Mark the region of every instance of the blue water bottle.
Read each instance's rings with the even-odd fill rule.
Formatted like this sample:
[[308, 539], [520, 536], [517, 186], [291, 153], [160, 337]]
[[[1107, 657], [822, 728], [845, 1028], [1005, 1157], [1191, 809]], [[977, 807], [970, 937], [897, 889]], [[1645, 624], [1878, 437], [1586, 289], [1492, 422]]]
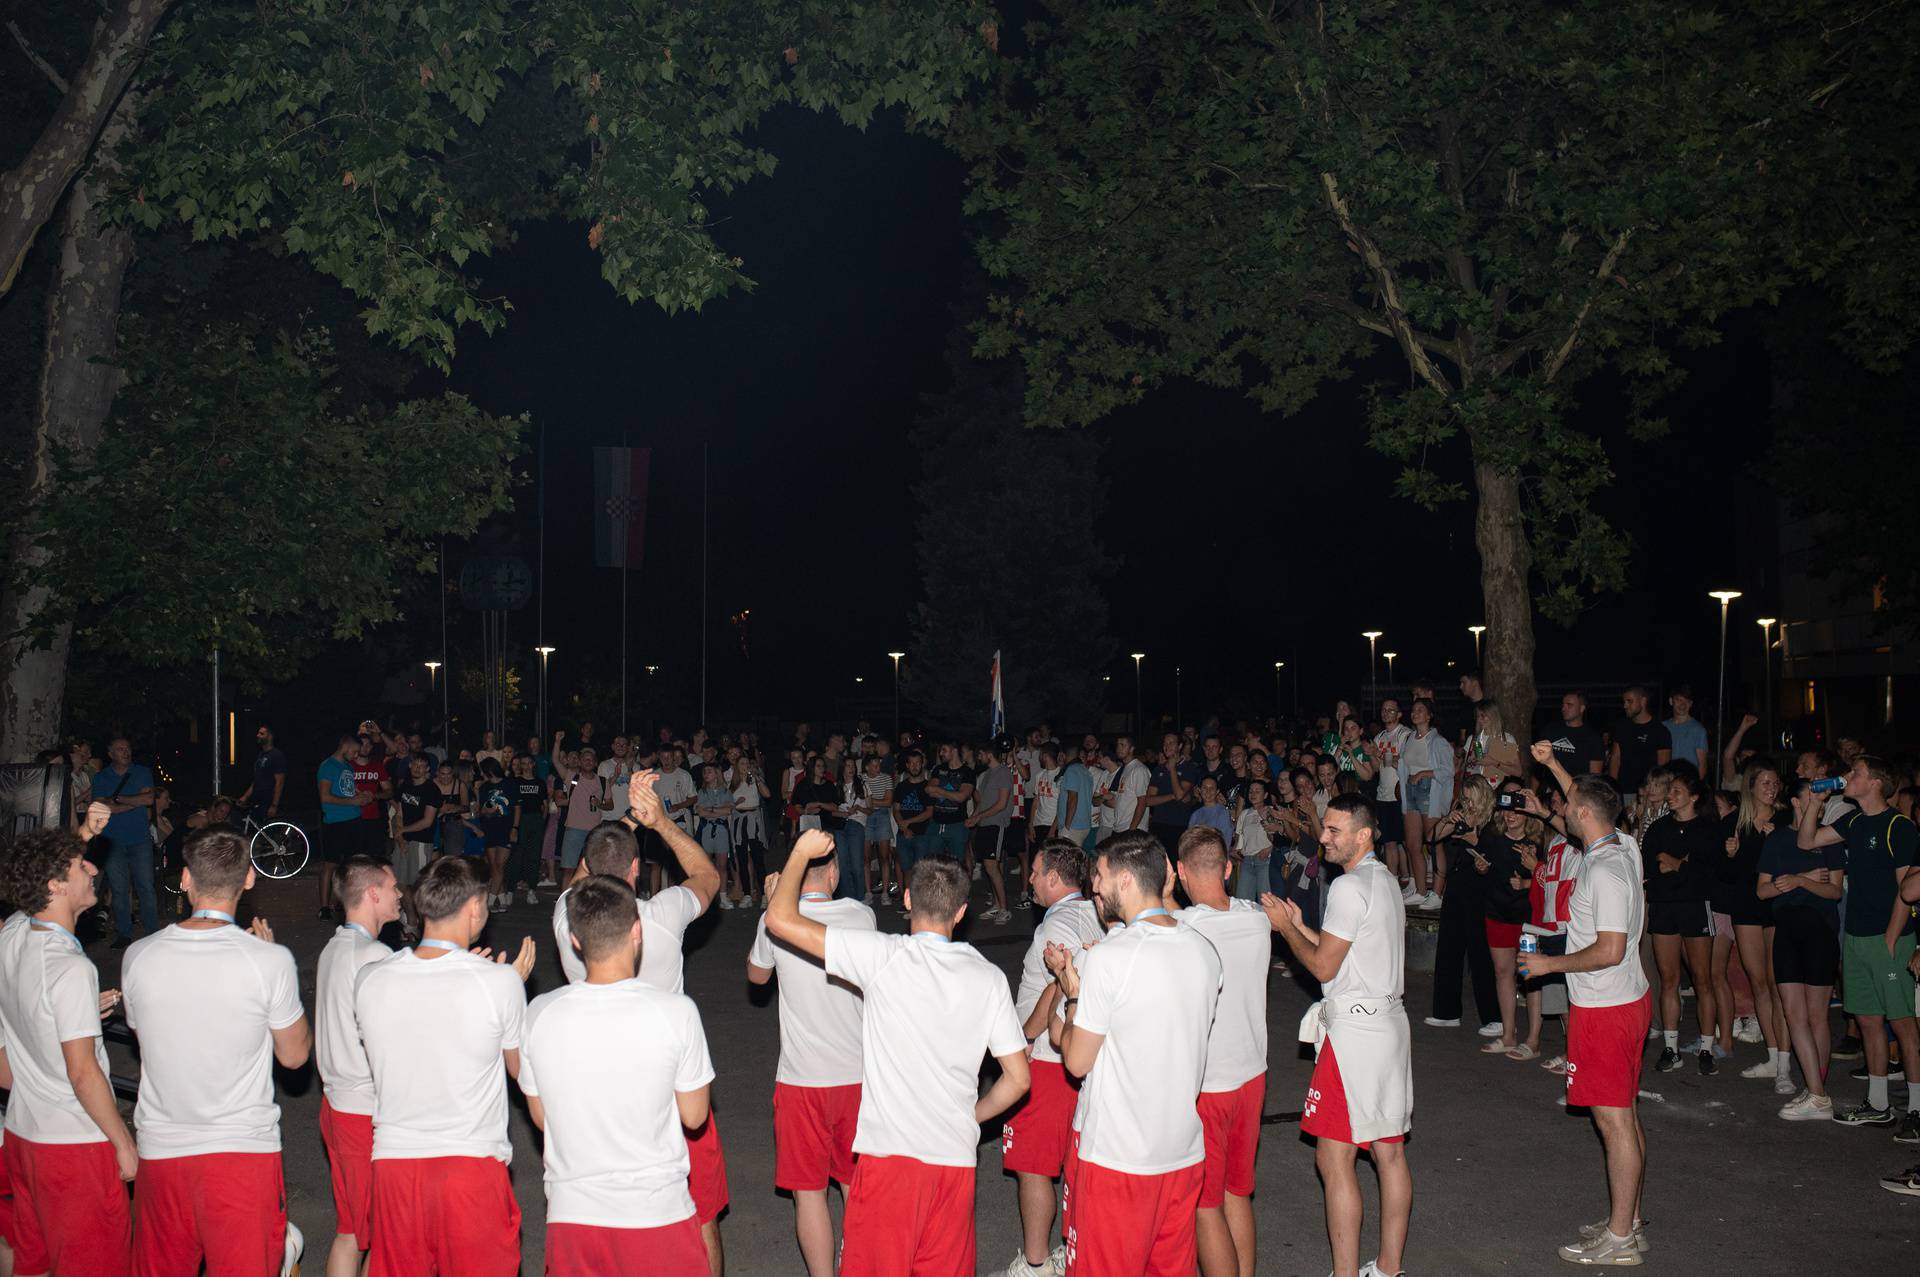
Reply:
[[1517, 965], [1523, 968], [1526, 966], [1526, 960], [1529, 956], [1536, 955], [1539, 951], [1539, 943], [1537, 935], [1523, 932], [1519, 938], [1517, 947], [1518, 953]]

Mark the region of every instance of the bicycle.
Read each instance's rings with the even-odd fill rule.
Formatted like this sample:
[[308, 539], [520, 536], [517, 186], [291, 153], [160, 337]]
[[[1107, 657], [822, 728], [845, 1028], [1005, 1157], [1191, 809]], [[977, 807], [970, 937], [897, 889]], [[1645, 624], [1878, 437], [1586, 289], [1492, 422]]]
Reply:
[[299, 826], [283, 820], [270, 821], [264, 826], [257, 824], [249, 814], [242, 817], [241, 833], [248, 838], [249, 856], [256, 871], [263, 876], [274, 879], [287, 879], [295, 876], [305, 868], [311, 856], [310, 839]]

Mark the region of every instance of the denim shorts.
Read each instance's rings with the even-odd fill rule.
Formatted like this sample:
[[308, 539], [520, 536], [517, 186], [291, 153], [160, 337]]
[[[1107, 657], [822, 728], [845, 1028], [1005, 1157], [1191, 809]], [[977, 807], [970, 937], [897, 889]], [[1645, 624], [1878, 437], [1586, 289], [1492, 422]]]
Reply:
[[892, 842], [894, 829], [891, 811], [876, 811], [870, 813], [866, 820], [866, 837], [869, 842]]
[[1402, 783], [1401, 808], [1403, 813], [1416, 812], [1427, 813], [1434, 784], [1433, 777], [1418, 781], [1408, 780]]

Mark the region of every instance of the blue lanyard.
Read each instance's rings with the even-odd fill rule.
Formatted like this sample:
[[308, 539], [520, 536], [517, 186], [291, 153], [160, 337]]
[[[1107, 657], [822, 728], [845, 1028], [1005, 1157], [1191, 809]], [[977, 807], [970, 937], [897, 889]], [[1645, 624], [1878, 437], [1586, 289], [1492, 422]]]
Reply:
[[345, 928], [354, 930], [371, 940], [376, 939], [369, 930], [360, 924], [350, 921], [343, 924]]
[[1074, 891], [1047, 908], [1043, 917], [1050, 917], [1052, 913], [1070, 903], [1084, 899], [1083, 893], [1079, 891]]
[[1128, 925], [1158, 916], [1171, 916], [1166, 908], [1157, 906], [1143, 910], [1130, 919]]
[[926, 939], [939, 944], [949, 944], [953, 943], [951, 936], [929, 931], [920, 931], [912, 933], [912, 939]]
[[830, 902], [832, 898], [829, 894], [817, 892], [803, 892], [800, 898], [803, 901], [826, 902]]
[[1594, 841], [1586, 850], [1590, 854], [1609, 844], [1620, 845], [1620, 839], [1618, 833], [1611, 833]]
[[228, 912], [211, 909], [197, 909], [189, 916], [193, 919], [213, 919], [231, 925], [238, 925], [235, 916]]
[[450, 952], [460, 952], [464, 947], [452, 941], [435, 938], [428, 938], [419, 941], [418, 948], [442, 950]]
[[53, 921], [37, 918], [30, 918], [30, 924], [33, 929], [60, 933], [73, 943], [76, 950], [84, 951], [84, 947], [71, 930], [64, 926]]

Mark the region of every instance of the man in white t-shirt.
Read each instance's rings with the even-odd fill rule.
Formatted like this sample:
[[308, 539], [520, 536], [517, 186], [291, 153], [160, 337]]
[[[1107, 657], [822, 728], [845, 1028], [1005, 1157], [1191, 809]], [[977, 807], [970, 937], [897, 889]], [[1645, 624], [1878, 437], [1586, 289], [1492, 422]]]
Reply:
[[1068, 1175], [1065, 1270], [1068, 1277], [1137, 1277], [1193, 1273], [1197, 1258], [1195, 1216], [1204, 1176], [1205, 1142], [1197, 1104], [1203, 1081], [1209, 1031], [1221, 989], [1222, 965], [1216, 948], [1193, 927], [1178, 923], [1164, 903], [1172, 871], [1163, 845], [1149, 832], [1116, 833], [1093, 857], [1092, 886], [1103, 919], [1127, 924], [1087, 950], [1083, 968], [1076, 968], [1068, 945], [1050, 945], [1046, 960], [1062, 991], [1063, 1020], [1059, 1048], [1066, 1071], [1084, 1080], [1077, 1146]]
[[234, 920], [241, 896], [255, 881], [244, 837], [218, 826], [192, 834], [183, 847], [182, 889], [194, 907], [191, 917], [137, 941], [127, 952], [121, 972], [127, 1025], [138, 1034], [142, 1069], [135, 1119], [140, 1159], [134, 1199], [134, 1268], [140, 1274], [194, 1273], [203, 1260], [210, 1272], [276, 1272], [284, 1262], [287, 1231], [273, 1063], [295, 1070], [308, 1060], [314, 1038], [301, 1004], [294, 960], [259, 916], [246, 931]]
[[536, 997], [528, 1007], [518, 1080], [533, 1121], [545, 1134], [543, 1157], [547, 1198], [546, 1271], [551, 1277], [596, 1277], [617, 1273], [695, 1274], [707, 1271], [709, 1262], [688, 1188], [689, 1159], [685, 1130], [706, 1124], [714, 1072], [698, 1010], [689, 998], [652, 987], [636, 976], [646, 938], [632, 887], [622, 879], [601, 875], [576, 883], [569, 893], [570, 943], [586, 966], [585, 978]]
[[520, 1269], [519, 1210], [506, 1169], [512, 1153], [508, 1131], [506, 1076], [518, 1076], [526, 1001], [523, 987], [534, 963], [534, 941], [526, 937], [510, 966], [505, 957], [469, 950], [487, 925], [486, 878], [474, 860], [445, 856], [428, 867], [415, 886], [415, 903], [424, 924], [420, 944], [360, 969], [353, 1003], [374, 1084], [373, 1231], [368, 1277], [408, 1277], [435, 1272], [463, 1277], [514, 1277]]
[[354, 1012], [355, 986], [360, 969], [393, 955], [377, 938], [384, 926], [400, 918], [401, 894], [393, 868], [382, 859], [356, 854], [340, 867], [334, 882], [345, 921], [323, 947], [316, 966], [315, 1061], [323, 1088], [319, 1124], [329, 1164], [336, 1215], [336, 1234], [326, 1262], [326, 1277], [356, 1277], [371, 1237], [373, 1081]]
[[1030, 1041], [1031, 1090], [1009, 1115], [1002, 1129], [1002, 1167], [1016, 1176], [1022, 1228], [1022, 1252], [1005, 1269], [1009, 1277], [1057, 1277], [1064, 1268], [1064, 1247], [1049, 1251], [1058, 1206], [1054, 1184], [1064, 1173], [1078, 1091], [1069, 1081], [1048, 1029], [1060, 994], [1045, 959], [1048, 944], [1060, 944], [1076, 951], [1101, 937], [1102, 928], [1097, 908], [1085, 897], [1086, 853], [1075, 841], [1049, 837], [1036, 851], [1032, 883], [1033, 898], [1046, 911], [1024, 956], [1014, 1006]]
[[1112, 829], [1118, 833], [1141, 827], [1145, 823], [1147, 809], [1139, 802], [1147, 793], [1151, 779], [1151, 770], [1136, 754], [1133, 739], [1125, 734], [1116, 739], [1113, 755], [1118, 769], [1108, 795], [1112, 813]]
[[[965, 913], [970, 880], [959, 865], [945, 858], [923, 860], [913, 867], [906, 896], [912, 934], [904, 937], [857, 928], [829, 927], [799, 911], [807, 864], [835, 852], [831, 834], [810, 830], [797, 839], [784, 870], [771, 885], [766, 927], [774, 939], [824, 962], [827, 974], [858, 986], [864, 992], [862, 1094], [854, 1144], [858, 1158], [848, 1195], [840, 1272], [843, 1277], [893, 1277], [910, 1272], [928, 1277], [970, 1277], [975, 1273], [974, 1184], [979, 1125], [1007, 1110], [1029, 1087], [1026, 1047], [1003, 974], [971, 946], [953, 942], [952, 932]], [[1002, 1074], [983, 1097], [977, 1090], [982, 1055], [994, 1056]]]
[[1427, 880], [1423, 852], [1417, 865], [1409, 865], [1404, 842], [1404, 818], [1401, 808], [1399, 763], [1402, 749], [1412, 730], [1402, 721], [1402, 711], [1398, 698], [1386, 697], [1380, 701], [1379, 711], [1384, 727], [1364, 747], [1376, 770], [1374, 790], [1374, 811], [1379, 830], [1378, 846], [1389, 867], [1401, 880], [1403, 900], [1424, 900]]
[[1181, 835], [1176, 874], [1191, 905], [1174, 916], [1213, 943], [1223, 966], [1222, 988], [1208, 1037], [1205, 1070], [1197, 1105], [1204, 1132], [1206, 1158], [1196, 1220], [1200, 1264], [1204, 1277], [1251, 1277], [1255, 1270], [1255, 1222], [1251, 1201], [1266, 1085], [1267, 1055], [1267, 990], [1272, 952], [1272, 926], [1262, 909], [1251, 900], [1230, 898], [1226, 885], [1233, 865], [1218, 830], [1196, 825]]
[[660, 750], [658, 777], [653, 786], [654, 792], [658, 794], [669, 815], [680, 828], [691, 835], [694, 829], [695, 815], [693, 810], [697, 794], [697, 787], [692, 775], [685, 767], [686, 752], [675, 747]]
[[[860, 1106], [862, 1062], [862, 1001], [859, 992], [844, 982], [830, 979], [820, 963], [769, 937], [764, 914], [746, 962], [749, 983], [764, 985], [779, 975], [780, 1052], [774, 1090], [775, 1148], [774, 1187], [794, 1195], [796, 1237], [810, 1277], [834, 1277], [835, 1242], [827, 1198], [829, 1181], [838, 1181], [845, 1193], [854, 1173], [853, 1141]], [[833, 899], [839, 878], [837, 856], [809, 864], [798, 906], [802, 915], [829, 927], [875, 930], [874, 910], [855, 898]]]
[[[1301, 1132], [1317, 1137], [1316, 1166], [1323, 1181], [1334, 1277], [1395, 1277], [1400, 1273], [1411, 1211], [1412, 1181], [1403, 1146], [1412, 1107], [1410, 1039], [1403, 1003], [1405, 904], [1393, 874], [1374, 854], [1375, 826], [1371, 801], [1355, 793], [1331, 798], [1322, 831], [1323, 858], [1345, 871], [1329, 884], [1320, 931], [1307, 928], [1297, 904], [1268, 894], [1261, 904], [1301, 964], [1322, 986], [1322, 1000], [1310, 1009], [1300, 1037], [1316, 1045], [1316, 1061], [1302, 1118]], [[1380, 1256], [1363, 1267], [1359, 1261], [1362, 1210], [1356, 1163], [1359, 1149], [1370, 1148], [1381, 1188]]]
[[[630, 812], [619, 822], [600, 826], [589, 835], [573, 882], [598, 874], [616, 877], [637, 889], [639, 862], [638, 830], [645, 829], [662, 842], [686, 876], [683, 884], [662, 890], [636, 905], [646, 938], [639, 958], [638, 979], [663, 993], [684, 993], [683, 937], [687, 929], [711, 907], [722, 883], [713, 859], [667, 812], [658, 792], [659, 774], [645, 770], [631, 776], [624, 801]], [[701, 1234], [708, 1248], [713, 1273], [721, 1271], [723, 1251], [718, 1218], [730, 1201], [717, 1116], [710, 1108], [706, 1121], [687, 1135], [692, 1169], [691, 1189]], [[571, 983], [584, 980], [587, 969], [571, 941], [567, 892], [556, 901], [552, 924], [563, 971]]]
[[597, 765], [596, 774], [601, 781], [602, 793], [601, 821], [609, 823], [627, 815], [626, 793], [635, 765], [628, 738], [622, 734], [610, 741], [611, 755]]
[[1060, 774], [1059, 755], [1056, 747], [1050, 744], [1041, 749], [1038, 766], [1033, 774], [1030, 826], [1037, 839], [1049, 833], [1056, 822], [1058, 803], [1058, 779]]
[[68, 1272], [123, 1277], [130, 1269], [132, 1223], [124, 1182], [134, 1179], [138, 1161], [133, 1137], [119, 1113], [110, 1085], [100, 1027], [102, 1013], [118, 1001], [117, 993], [100, 994], [97, 973], [74, 934], [75, 921], [96, 904], [96, 869], [85, 857], [85, 843], [64, 828], [42, 828], [19, 836], [0, 868], [0, 895], [19, 907], [0, 930], [0, 1034], [10, 1093], [0, 1164], [11, 1187], [12, 1271], [24, 1273]]
[[1645, 1136], [1636, 1111], [1640, 1071], [1651, 1014], [1650, 990], [1638, 952], [1646, 921], [1640, 847], [1617, 830], [1621, 799], [1610, 783], [1597, 775], [1574, 776], [1565, 807], [1570, 833], [1586, 847], [1569, 904], [1565, 955], [1521, 954], [1519, 970], [1524, 978], [1565, 973], [1570, 1007], [1568, 1030], [1568, 1106], [1587, 1107], [1605, 1148], [1610, 1205], [1606, 1221], [1585, 1227], [1579, 1240], [1560, 1249], [1561, 1258], [1582, 1264], [1626, 1266], [1639, 1263], [1646, 1244], [1639, 1212], [1645, 1165]]

